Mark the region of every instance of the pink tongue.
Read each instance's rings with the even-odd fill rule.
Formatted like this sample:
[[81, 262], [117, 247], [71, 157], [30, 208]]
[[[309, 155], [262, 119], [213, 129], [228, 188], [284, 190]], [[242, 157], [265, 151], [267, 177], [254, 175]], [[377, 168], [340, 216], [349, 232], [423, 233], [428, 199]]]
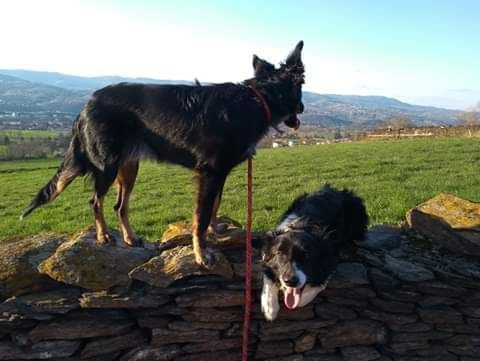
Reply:
[[300, 302], [301, 290], [297, 288], [287, 287], [284, 291], [284, 300], [285, 306], [289, 309], [293, 309], [297, 307]]

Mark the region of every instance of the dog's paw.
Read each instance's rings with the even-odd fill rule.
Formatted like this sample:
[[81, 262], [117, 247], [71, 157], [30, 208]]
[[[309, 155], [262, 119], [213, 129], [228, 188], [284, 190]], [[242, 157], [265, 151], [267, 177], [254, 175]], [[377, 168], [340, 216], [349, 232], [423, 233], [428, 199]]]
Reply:
[[214, 267], [216, 261], [214, 252], [211, 250], [207, 248], [206, 248], [195, 254], [195, 259], [196, 263], [208, 269], [210, 269]]
[[140, 237], [137, 237], [133, 238], [128, 238], [124, 239], [124, 241], [128, 246], [133, 247], [142, 247], [144, 244], [144, 240]]
[[264, 315], [267, 320], [271, 321], [275, 320], [278, 314], [280, 307], [278, 300], [278, 287], [268, 277], [264, 276], [263, 279], [263, 285], [261, 297], [261, 308]]
[[272, 321], [276, 319], [277, 316], [280, 309], [279, 303], [277, 298], [270, 297], [270, 298], [266, 297], [264, 298], [262, 294], [262, 298], [261, 305], [262, 311], [265, 317], [268, 321]]
[[116, 240], [115, 237], [110, 234], [110, 233], [107, 232], [102, 234], [97, 234], [96, 241], [96, 243], [100, 245], [104, 245], [115, 244]]

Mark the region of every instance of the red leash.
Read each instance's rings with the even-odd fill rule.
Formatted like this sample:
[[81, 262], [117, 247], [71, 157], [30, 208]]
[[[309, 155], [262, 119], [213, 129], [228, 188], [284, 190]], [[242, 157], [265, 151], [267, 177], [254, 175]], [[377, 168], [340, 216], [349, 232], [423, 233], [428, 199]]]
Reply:
[[247, 209], [246, 232], [245, 264], [245, 300], [242, 347], [242, 361], [248, 361], [248, 355], [249, 333], [251, 313], [252, 295], [252, 231], [251, 233], [252, 225], [253, 201], [253, 194], [252, 158], [249, 156], [247, 163], [248, 170], [247, 175]]

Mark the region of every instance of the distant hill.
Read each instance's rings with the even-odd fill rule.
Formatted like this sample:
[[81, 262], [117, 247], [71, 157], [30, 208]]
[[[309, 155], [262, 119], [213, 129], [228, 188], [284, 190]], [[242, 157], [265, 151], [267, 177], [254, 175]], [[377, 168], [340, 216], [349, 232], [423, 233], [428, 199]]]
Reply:
[[85, 90], [72, 90], [40, 83], [33, 82], [0, 73], [0, 112], [62, 112], [73, 113], [78, 112], [87, 100], [91, 91]]
[[123, 82], [136, 82], [147, 83], [170, 84], [191, 84], [192, 81], [161, 80], [149, 78], [133, 78], [117, 76], [108, 76], [86, 77], [64, 74], [56, 72], [49, 72], [25, 70], [7, 69], [0, 69], [0, 74], [8, 75], [32, 82], [39, 83], [74, 90], [93, 90], [102, 88], [108, 85]]
[[[55, 113], [64, 113], [62, 126], [68, 127], [71, 122], [83, 106], [93, 91], [106, 85], [123, 81], [165, 84], [193, 84], [188, 81], [180, 81], [162, 80], [147, 78], [129, 78], [117, 76], [83, 77], [50, 72], [41, 72], [25, 70], [0, 70], [0, 127], [3, 123], [8, 125], [12, 112], [17, 120], [14, 124], [20, 123], [25, 119], [29, 119], [29, 124], [38, 118], [34, 123], [38, 125]], [[332, 128], [343, 127], [365, 128], [377, 126], [381, 122], [394, 116], [405, 116], [418, 125], [446, 125], [455, 123], [459, 111], [432, 107], [420, 106], [404, 103], [396, 99], [380, 96], [335, 95], [331, 94], [320, 94], [312, 92], [304, 92], [303, 99], [305, 106], [305, 113], [301, 116], [304, 124], [315, 126]]]
[[306, 110], [303, 119], [307, 124], [317, 125], [325, 127], [374, 127], [380, 122], [393, 117], [400, 116], [404, 116], [410, 119], [417, 125], [426, 126], [435, 125], [448, 125], [456, 122], [456, 118], [460, 111], [433, 107], [414, 105], [402, 102], [396, 99], [382, 96], [335, 95], [329, 94], [320, 94], [309, 92], [304, 92], [303, 99], [306, 106]]

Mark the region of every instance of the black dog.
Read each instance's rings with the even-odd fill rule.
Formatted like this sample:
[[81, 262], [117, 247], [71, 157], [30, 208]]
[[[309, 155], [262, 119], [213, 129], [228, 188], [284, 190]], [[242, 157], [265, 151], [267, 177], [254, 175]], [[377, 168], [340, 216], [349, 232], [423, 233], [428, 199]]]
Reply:
[[279, 310], [278, 293], [280, 288], [283, 293], [285, 306], [290, 309], [304, 306], [312, 301], [318, 293], [322, 291], [336, 268], [338, 252], [342, 247], [346, 247], [355, 240], [362, 241], [364, 238], [368, 222], [368, 218], [365, 208], [361, 199], [348, 190], [339, 191], [326, 185], [318, 192], [311, 194], [305, 194], [297, 198], [281, 218], [281, 223], [274, 232], [270, 232], [261, 240], [262, 248], [262, 258], [264, 266], [263, 288], [261, 298], [262, 311], [268, 320], [274, 320]]
[[94, 183], [94, 194], [91, 201], [99, 243], [114, 242], [113, 238], [108, 232], [103, 213], [103, 199], [111, 185], [116, 181], [118, 193], [115, 209], [118, 213], [124, 240], [127, 244], [134, 246], [140, 242], [130, 226], [128, 218], [128, 201], [136, 179], [140, 158], [146, 157], [181, 165], [196, 171], [198, 186], [193, 222], [193, 245], [197, 263], [209, 266], [213, 263], [212, 253], [206, 250], [205, 241], [206, 232], [210, 223], [214, 224], [225, 180], [230, 171], [254, 152], [256, 144], [268, 131], [270, 126], [276, 127], [282, 122], [293, 129], [299, 126], [297, 114], [302, 113], [304, 108], [301, 99], [304, 80], [304, 67], [300, 56], [304, 42], [300, 42], [279, 68], [257, 57], [253, 57], [254, 77], [239, 84], [229, 83], [197, 86], [175, 85], [152, 85], [123, 83], [106, 87], [95, 92], [74, 123], [72, 139], [63, 162], [51, 180], [40, 190], [22, 216], [26, 216], [36, 208], [54, 199], [78, 176], [91, 175]]

